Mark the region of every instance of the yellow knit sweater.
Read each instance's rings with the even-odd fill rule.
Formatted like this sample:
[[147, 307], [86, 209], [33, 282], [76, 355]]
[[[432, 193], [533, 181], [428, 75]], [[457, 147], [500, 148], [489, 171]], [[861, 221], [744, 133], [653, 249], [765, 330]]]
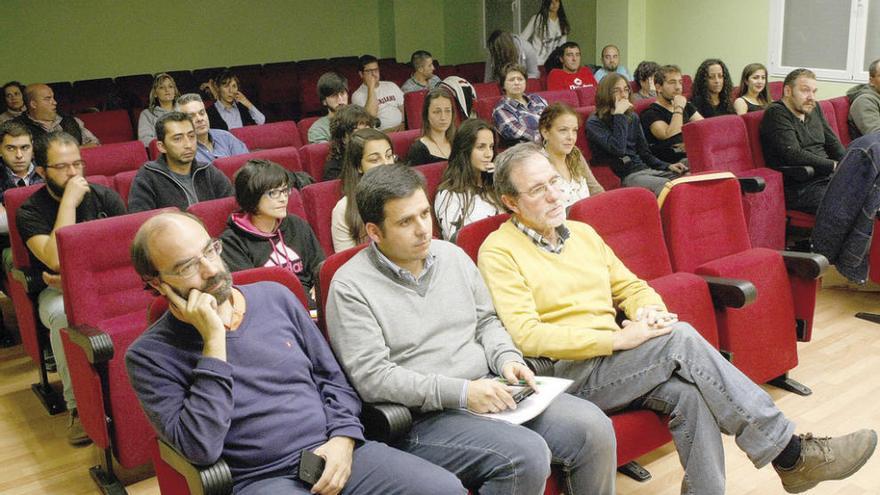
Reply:
[[614, 318], [618, 307], [631, 319], [639, 307], [654, 305], [666, 309], [660, 296], [628, 269], [590, 226], [579, 222], [566, 221], [571, 233], [560, 254], [554, 254], [537, 247], [531, 239], [507, 221], [483, 243], [479, 252], [478, 265], [489, 288], [498, 314], [516, 344], [524, 355], [576, 360], [612, 354], [612, 332], [620, 330]]

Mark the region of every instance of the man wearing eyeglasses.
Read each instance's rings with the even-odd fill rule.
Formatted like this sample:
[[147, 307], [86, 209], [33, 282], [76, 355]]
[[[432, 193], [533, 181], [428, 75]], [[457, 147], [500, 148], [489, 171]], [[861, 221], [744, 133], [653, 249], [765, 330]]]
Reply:
[[392, 132], [404, 129], [403, 114], [404, 96], [400, 88], [393, 82], [380, 80], [380, 72], [378, 60], [373, 55], [362, 55], [359, 61], [359, 74], [363, 82], [361, 86], [351, 95], [351, 103], [365, 108], [369, 114], [380, 119], [380, 125], [379, 129], [385, 132]]
[[60, 289], [59, 258], [55, 235], [60, 228], [82, 222], [125, 214], [125, 206], [117, 193], [103, 186], [88, 183], [84, 176], [85, 164], [82, 160], [76, 138], [64, 132], [56, 131], [42, 137], [35, 151], [36, 172], [46, 181], [46, 186], [38, 190], [25, 201], [17, 212], [16, 222], [21, 236], [29, 251], [32, 267], [41, 272], [47, 287], [41, 291], [38, 297], [38, 309], [41, 322], [50, 330], [50, 343], [55, 357], [57, 369], [62, 381], [63, 393], [70, 416], [67, 434], [68, 442], [72, 445], [81, 445], [91, 442], [78, 420], [75, 400], [59, 330], [67, 326], [62, 293]]
[[135, 212], [173, 206], [183, 210], [196, 203], [230, 196], [234, 193], [231, 183], [221, 171], [209, 163], [196, 161], [197, 139], [195, 127], [192, 120], [182, 112], [174, 111], [163, 115], [156, 123], [157, 146], [162, 154], [157, 160], [145, 163], [138, 171], [132, 183], [128, 201], [130, 211]]
[[57, 103], [54, 97], [54, 92], [51, 87], [45, 84], [31, 84], [26, 87], [24, 97], [26, 111], [13, 120], [27, 126], [35, 140], [50, 132], [63, 131], [75, 138], [78, 144], [83, 147], [91, 147], [100, 145], [98, 138], [86, 128], [82, 120], [68, 115], [62, 115], [57, 112]]
[[[230, 467], [236, 495], [317, 493], [335, 495], [344, 489], [346, 494], [465, 494], [464, 488], [453, 475], [429, 463], [377, 442], [366, 441], [358, 415], [362, 404], [334, 358], [330, 348], [306, 310], [291, 292], [277, 283], [263, 282], [235, 287], [221, 255], [222, 243], [210, 237], [196, 217], [183, 212], [159, 214], [145, 222], [134, 238], [131, 249], [133, 266], [144, 282], [167, 298], [170, 309], [130, 346], [125, 357], [131, 384], [158, 434], [196, 464], [212, 464], [222, 457]], [[325, 459], [323, 472], [313, 486], [298, 478], [300, 459], [308, 451]]]
[[[720, 494], [725, 492], [724, 454], [721, 432], [736, 435], [736, 442], [757, 468], [772, 462], [787, 492], [804, 492], [824, 480], [843, 479], [858, 470], [873, 453], [877, 440], [876, 431], [864, 429], [838, 438], [817, 438], [810, 434], [794, 436], [795, 425], [778, 410], [769, 395], [727, 361], [694, 328], [667, 311], [662, 299], [648, 284], [631, 273], [593, 229], [584, 223], [566, 221], [559, 175], [538, 146], [523, 143], [500, 154], [495, 160], [494, 188], [512, 218], [489, 236], [481, 246], [478, 263], [500, 318], [524, 355], [553, 358], [556, 375], [575, 380], [569, 391], [608, 412], [636, 406], [670, 416], [670, 430], [685, 471], [681, 493]], [[621, 326], [615, 321], [618, 307], [627, 316]]]

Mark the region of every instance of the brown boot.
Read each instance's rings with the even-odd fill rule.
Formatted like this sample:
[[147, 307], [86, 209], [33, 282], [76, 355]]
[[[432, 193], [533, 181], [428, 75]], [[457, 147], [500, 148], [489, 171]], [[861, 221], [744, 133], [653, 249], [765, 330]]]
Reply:
[[69, 418], [67, 430], [67, 440], [70, 445], [75, 446], [83, 446], [93, 442], [86, 433], [78, 417], [77, 409], [72, 409], [69, 413]]
[[844, 479], [859, 470], [872, 455], [877, 443], [877, 433], [873, 430], [863, 429], [844, 436], [816, 438], [809, 433], [801, 436], [801, 452], [798, 460], [792, 468], [788, 469], [775, 468], [781, 479], [784, 489], [789, 493], [801, 493], [814, 487], [821, 481]]

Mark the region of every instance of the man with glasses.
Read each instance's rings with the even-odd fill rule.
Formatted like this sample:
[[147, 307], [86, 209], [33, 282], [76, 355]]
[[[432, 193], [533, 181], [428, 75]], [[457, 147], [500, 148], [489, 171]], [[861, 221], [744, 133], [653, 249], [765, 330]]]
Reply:
[[[196, 217], [182, 212], [159, 214], [143, 224], [130, 247], [135, 270], [149, 287], [165, 296], [170, 309], [130, 346], [125, 357], [130, 380], [139, 400], [158, 434], [196, 464], [212, 464], [222, 457], [230, 467], [236, 495], [271, 494], [345, 493], [350, 494], [465, 494], [465, 490], [451, 473], [380, 443], [365, 440], [358, 416], [362, 404], [333, 357], [326, 341], [296, 297], [284, 287], [271, 281], [233, 287], [230, 272], [221, 258], [222, 244], [210, 237]], [[314, 485], [298, 478], [301, 456], [315, 454], [324, 459], [323, 473]]]
[[231, 183], [221, 171], [209, 163], [196, 161], [197, 136], [193, 122], [186, 114], [175, 111], [163, 115], [156, 123], [157, 146], [162, 154], [157, 160], [145, 163], [138, 171], [133, 181], [129, 195], [129, 211], [135, 212], [173, 206], [183, 210], [198, 202], [226, 197], [233, 195], [233, 189]]
[[45, 84], [32, 84], [25, 87], [24, 100], [26, 111], [13, 120], [27, 126], [35, 140], [50, 132], [57, 131], [63, 131], [74, 137], [80, 147], [91, 147], [100, 145], [98, 138], [84, 126], [83, 120], [67, 115], [62, 115], [57, 112], [57, 103], [54, 97], [54, 92], [51, 87]]
[[378, 61], [374, 55], [362, 55], [359, 60], [359, 74], [362, 80], [362, 84], [351, 96], [351, 103], [364, 107], [369, 114], [380, 119], [379, 129], [387, 133], [401, 130], [405, 127], [403, 123], [404, 113], [404, 96], [402, 91], [394, 82], [386, 81], [380, 81], [380, 71]]
[[[720, 494], [725, 492], [724, 454], [721, 432], [736, 435], [736, 442], [757, 468], [772, 463], [788, 493], [804, 492], [824, 480], [843, 479], [858, 470], [873, 453], [878, 438], [874, 430], [861, 430], [842, 437], [818, 438], [810, 434], [794, 436], [795, 425], [781, 413], [766, 393], [730, 363], [693, 328], [668, 312], [661, 298], [647, 283], [632, 274], [588, 224], [566, 221], [558, 173], [537, 145], [523, 143], [500, 154], [495, 161], [494, 187], [511, 219], [486, 239], [480, 250], [478, 263], [501, 320], [525, 355], [555, 358], [555, 375], [575, 380], [569, 391], [608, 412], [630, 407], [649, 409], [670, 417], [669, 427], [685, 471], [681, 493]], [[619, 327], [616, 320], [618, 308], [627, 317]]]
[[46, 181], [46, 186], [38, 190], [26, 200], [18, 210], [16, 220], [20, 234], [28, 249], [32, 267], [42, 272], [43, 278], [47, 285], [38, 295], [38, 309], [41, 322], [49, 329], [51, 346], [63, 387], [63, 394], [70, 417], [67, 433], [67, 441], [72, 445], [81, 445], [91, 442], [78, 420], [75, 401], [59, 329], [66, 327], [67, 323], [60, 283], [58, 249], [55, 236], [58, 229], [81, 222], [125, 214], [125, 206], [117, 193], [103, 186], [88, 183], [84, 176], [85, 164], [81, 157], [77, 138], [58, 130], [42, 137], [35, 151], [36, 171]]

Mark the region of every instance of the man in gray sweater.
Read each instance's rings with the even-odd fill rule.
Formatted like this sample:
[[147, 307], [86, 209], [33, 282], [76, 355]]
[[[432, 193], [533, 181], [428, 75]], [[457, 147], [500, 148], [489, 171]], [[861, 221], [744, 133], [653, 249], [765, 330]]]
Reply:
[[542, 494], [552, 461], [561, 465], [567, 494], [614, 494], [616, 446], [611, 422], [595, 405], [567, 394], [560, 395], [542, 414], [520, 426], [471, 414], [501, 411], [517, 407], [508, 388], [498, 377], [535, 386], [534, 377], [497, 317], [487, 289], [473, 261], [455, 245], [432, 238], [431, 206], [426, 197], [424, 178], [405, 165], [390, 165], [369, 170], [358, 186], [355, 199], [372, 243], [339, 269], [331, 283], [327, 309], [327, 322], [332, 346], [357, 391], [366, 402], [398, 402], [415, 410], [413, 429], [395, 446], [433, 462], [456, 474], [470, 488], [480, 487], [480, 493], [517, 494]]

